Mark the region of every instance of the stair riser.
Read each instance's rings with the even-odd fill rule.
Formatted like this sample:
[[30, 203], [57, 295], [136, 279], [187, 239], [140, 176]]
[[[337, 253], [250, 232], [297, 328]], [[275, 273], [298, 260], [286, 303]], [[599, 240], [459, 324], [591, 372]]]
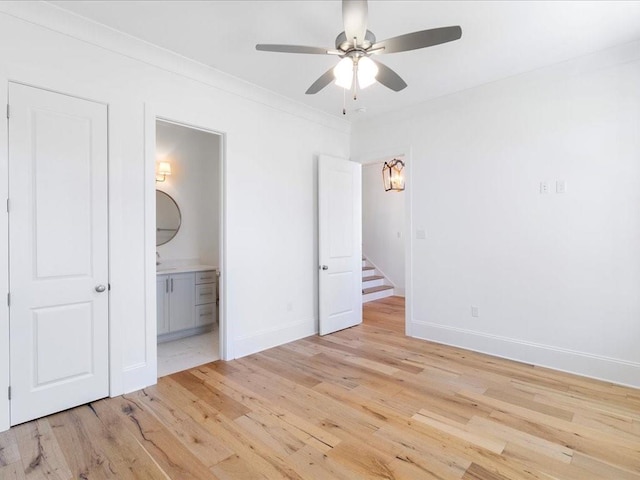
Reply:
[[367, 277], [376, 275], [376, 270], [374, 269], [370, 270], [363, 270], [362, 275], [364, 280]]
[[362, 282], [362, 288], [366, 288], [385, 285], [384, 284], [384, 279], [366, 280], [366, 276]]
[[394, 289], [390, 289], [382, 291], [376, 292], [375, 292], [363, 295], [363, 300], [362, 298], [363, 303], [383, 298], [389, 297], [394, 295]]

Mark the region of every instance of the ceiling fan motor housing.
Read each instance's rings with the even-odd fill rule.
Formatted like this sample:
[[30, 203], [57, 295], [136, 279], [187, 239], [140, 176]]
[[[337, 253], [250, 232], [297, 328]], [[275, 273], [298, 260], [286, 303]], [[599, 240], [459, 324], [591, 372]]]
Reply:
[[344, 31], [339, 34], [336, 38], [335, 43], [336, 49], [346, 53], [350, 50], [358, 48], [365, 50], [371, 47], [376, 41], [376, 37], [371, 31], [367, 30], [365, 36], [364, 40], [357, 45], [353, 45], [353, 39], [348, 39]]

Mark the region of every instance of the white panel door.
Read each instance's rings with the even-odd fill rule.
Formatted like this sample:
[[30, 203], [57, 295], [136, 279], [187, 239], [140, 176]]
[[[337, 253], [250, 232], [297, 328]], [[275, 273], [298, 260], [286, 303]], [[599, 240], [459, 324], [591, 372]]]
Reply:
[[320, 155], [318, 164], [319, 230], [319, 333], [323, 335], [356, 325], [362, 322], [362, 273], [361, 218], [361, 165], [343, 159]]
[[10, 286], [11, 425], [17, 424], [108, 396], [108, 238], [107, 193], [107, 106], [100, 104], [17, 84], [9, 83], [10, 118], [9, 123], [9, 183], [10, 211], [9, 216]]

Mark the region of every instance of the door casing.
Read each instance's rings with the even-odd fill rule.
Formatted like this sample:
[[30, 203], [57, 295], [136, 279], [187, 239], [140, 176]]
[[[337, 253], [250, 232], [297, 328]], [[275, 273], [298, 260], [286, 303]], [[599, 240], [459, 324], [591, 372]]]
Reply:
[[226, 237], [227, 215], [227, 203], [226, 157], [227, 133], [205, 125], [201, 125], [180, 113], [171, 111], [152, 103], [145, 103], [145, 258], [145, 280], [147, 340], [149, 353], [152, 357], [147, 360], [153, 362], [157, 378], [157, 350], [156, 339], [157, 335], [156, 302], [156, 260], [155, 229], [156, 225], [155, 188], [156, 142], [156, 122], [160, 121], [170, 123], [220, 136], [220, 179], [219, 206], [220, 210], [219, 239], [220, 256], [219, 265], [220, 275], [218, 279], [219, 295], [219, 334], [220, 356], [222, 360], [230, 360], [234, 358], [232, 341], [233, 327], [227, 320], [227, 283], [226, 279], [227, 251]]

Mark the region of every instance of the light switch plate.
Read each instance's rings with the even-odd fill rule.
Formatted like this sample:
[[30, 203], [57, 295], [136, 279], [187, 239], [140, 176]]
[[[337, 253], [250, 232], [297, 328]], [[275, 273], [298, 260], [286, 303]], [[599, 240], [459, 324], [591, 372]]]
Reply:
[[426, 231], [423, 229], [418, 229], [416, 232], [416, 239], [419, 240], [425, 240], [426, 238]]

